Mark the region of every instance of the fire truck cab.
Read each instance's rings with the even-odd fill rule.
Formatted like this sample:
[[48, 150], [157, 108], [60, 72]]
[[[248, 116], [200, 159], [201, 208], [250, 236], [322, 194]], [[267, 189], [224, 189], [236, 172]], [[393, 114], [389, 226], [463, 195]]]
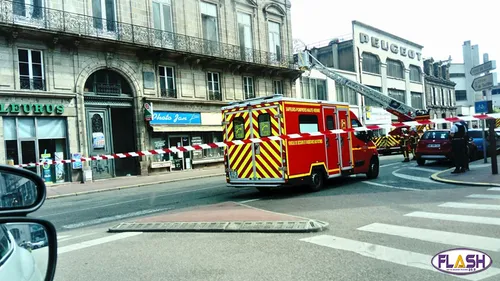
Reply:
[[[240, 143], [225, 148], [224, 161], [228, 186], [237, 187], [253, 186], [262, 191], [272, 188], [299, 185], [307, 185], [314, 191], [320, 190], [327, 179], [364, 173], [369, 178], [377, 178], [379, 173], [379, 160], [376, 146], [371, 140], [371, 131], [355, 131], [325, 135], [324, 131], [362, 127], [361, 123], [346, 103], [288, 98], [278, 95], [273, 96], [251, 99], [233, 103], [222, 108], [224, 141]], [[311, 135], [294, 139], [294, 134], [311, 133]], [[263, 139], [259, 142], [245, 141], [253, 138]]]

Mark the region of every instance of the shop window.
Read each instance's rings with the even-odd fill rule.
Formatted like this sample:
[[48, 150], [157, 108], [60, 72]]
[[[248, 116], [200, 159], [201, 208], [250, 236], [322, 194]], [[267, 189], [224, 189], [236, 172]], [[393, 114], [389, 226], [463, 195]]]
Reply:
[[[48, 159], [57, 161], [70, 158], [67, 149], [67, 126], [65, 118], [41, 117], [37, 118], [27, 117], [4, 117], [3, 120], [6, 159], [9, 164], [24, 164], [43, 161], [41, 160]], [[47, 182], [66, 182], [70, 177], [70, 164], [61, 164], [47, 166], [27, 167], [31, 171], [36, 172]]]
[[235, 117], [233, 121], [233, 134], [234, 134], [233, 138], [236, 140], [241, 140], [245, 138], [245, 128], [244, 121], [243, 117]]
[[299, 115], [299, 132], [302, 133], [307, 133], [318, 132], [319, 130], [318, 118], [317, 115]]
[[266, 113], [265, 114], [261, 114], [258, 116], [259, 136], [262, 137], [267, 137], [271, 135], [271, 124], [270, 115]]
[[335, 128], [335, 124], [333, 116], [326, 116], [327, 131], [328, 130], [334, 130]]
[[[201, 151], [193, 152], [193, 161], [197, 161], [210, 160], [219, 160], [223, 158], [223, 148], [214, 148], [210, 149], [205, 149]], [[192, 133], [192, 144], [198, 144], [200, 143], [195, 143], [195, 139], [201, 140], [201, 142], [206, 144], [219, 142], [223, 140], [222, 132], [207, 132], [203, 133]]]

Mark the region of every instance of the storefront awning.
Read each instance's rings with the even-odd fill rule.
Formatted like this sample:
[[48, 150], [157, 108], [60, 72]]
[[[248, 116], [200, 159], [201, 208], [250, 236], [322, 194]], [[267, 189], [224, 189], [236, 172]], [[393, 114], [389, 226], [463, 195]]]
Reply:
[[151, 125], [152, 129], [153, 127], [153, 132], [222, 132], [222, 126], [220, 125], [202, 125], [204, 126], [196, 125], [191, 125], [193, 126], [187, 125], [178, 126], [172, 125]]

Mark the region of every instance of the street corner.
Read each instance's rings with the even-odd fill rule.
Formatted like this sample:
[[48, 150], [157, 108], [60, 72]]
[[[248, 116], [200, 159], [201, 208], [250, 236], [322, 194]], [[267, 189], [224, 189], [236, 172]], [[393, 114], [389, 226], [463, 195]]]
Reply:
[[465, 173], [455, 174], [450, 173], [454, 170], [454, 168], [446, 169], [447, 170], [437, 172], [431, 175], [430, 178], [435, 181], [438, 182], [456, 185], [476, 186], [495, 187], [500, 186], [500, 184], [493, 183], [491, 182], [487, 182], [476, 177], [473, 173], [475, 168], [480, 168], [478, 167], [471, 167], [471, 171]]
[[293, 233], [316, 232], [323, 231], [328, 227], [328, 223], [321, 221], [279, 213], [269, 211], [252, 207], [244, 204], [233, 202], [225, 202], [217, 204], [193, 208], [178, 210], [174, 212], [169, 212], [158, 215], [140, 218], [130, 222], [123, 222], [113, 227], [109, 228], [108, 232], [189, 232], [284, 232]]

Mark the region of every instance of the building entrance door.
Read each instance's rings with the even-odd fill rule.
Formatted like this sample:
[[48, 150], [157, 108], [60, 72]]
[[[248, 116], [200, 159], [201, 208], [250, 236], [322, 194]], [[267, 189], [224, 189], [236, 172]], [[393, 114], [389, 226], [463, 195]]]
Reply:
[[[191, 168], [191, 159], [190, 152], [179, 152], [175, 153], [171, 153], [171, 158], [175, 166], [175, 169], [182, 169], [182, 170]], [[174, 147], [187, 146], [189, 145], [189, 137], [187, 136], [172, 136], [170, 137], [169, 138], [169, 146], [170, 148]]]
[[[89, 150], [89, 156], [110, 155], [113, 150], [111, 139], [111, 129], [109, 109], [101, 109], [95, 108], [87, 110], [87, 123]], [[90, 164], [92, 171], [93, 179], [102, 179], [109, 178], [114, 176], [114, 159], [109, 160], [103, 160], [91, 161]]]

